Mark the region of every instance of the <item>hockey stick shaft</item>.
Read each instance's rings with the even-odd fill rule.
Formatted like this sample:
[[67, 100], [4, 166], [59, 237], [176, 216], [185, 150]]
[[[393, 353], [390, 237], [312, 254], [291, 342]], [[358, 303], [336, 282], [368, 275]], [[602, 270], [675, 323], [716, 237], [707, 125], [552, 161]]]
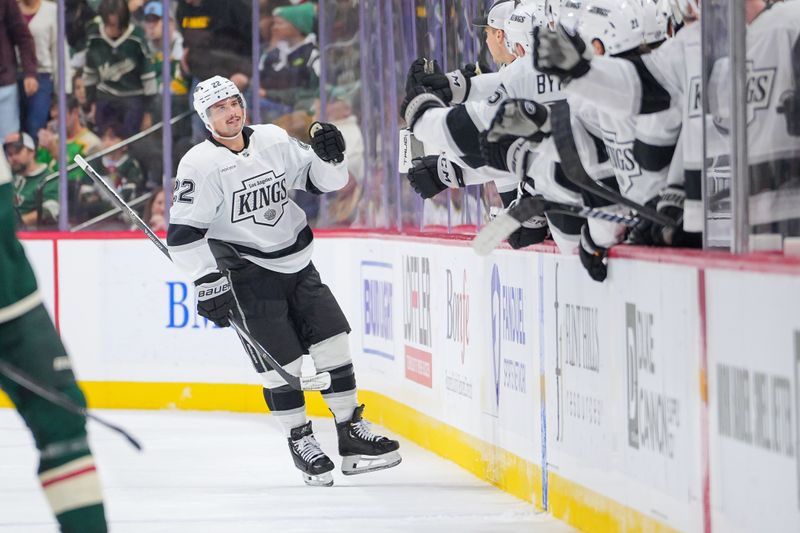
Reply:
[[521, 200], [513, 207], [506, 212], [501, 214], [482, 228], [474, 240], [472, 246], [478, 255], [487, 255], [504, 241], [526, 221], [534, 216], [550, 213], [557, 213], [585, 218], [592, 218], [625, 225], [633, 227], [640, 222], [639, 218], [609, 212], [599, 209], [582, 206], [577, 206], [544, 200], [540, 197], [526, 197]]
[[606, 187], [589, 176], [580, 160], [580, 156], [575, 143], [571, 125], [569, 104], [564, 100], [551, 106], [551, 115], [552, 133], [562, 166], [569, 181], [584, 190], [614, 204], [620, 204], [635, 210], [641, 218], [645, 218], [659, 224], [678, 229], [679, 224], [671, 218], [647, 206], [638, 203], [628, 198], [616, 191]]
[[6, 362], [0, 360], [0, 374], [2, 374], [19, 385], [48, 401], [74, 414], [90, 419], [107, 428], [120, 434], [127, 439], [132, 446], [140, 452], [143, 446], [129, 433], [121, 427], [104, 420], [88, 411], [88, 409], [77, 404], [70, 398], [60, 391], [52, 389], [41, 383], [21, 370]]
[[[230, 318], [231, 324], [236, 332], [252, 346], [263, 363], [274, 370], [295, 390], [324, 390], [330, 386], [330, 375], [326, 373], [321, 373], [315, 376], [319, 382], [312, 379], [305, 379], [306, 387], [300, 377], [294, 376], [285, 370], [274, 358], [247, 330], [239, 320], [232, 314]], [[127, 214], [134, 223], [168, 259], [173, 261], [166, 245], [126, 202], [121, 197], [114, 188], [103, 179], [80, 155], [76, 155], [75, 161], [88, 176], [108, 193], [115, 204]]]

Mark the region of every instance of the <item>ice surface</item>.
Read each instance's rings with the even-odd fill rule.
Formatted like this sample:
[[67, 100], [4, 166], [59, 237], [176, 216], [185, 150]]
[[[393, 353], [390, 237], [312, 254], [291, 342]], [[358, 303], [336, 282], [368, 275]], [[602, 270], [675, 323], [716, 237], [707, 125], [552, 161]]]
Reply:
[[[306, 487], [292, 463], [282, 431], [269, 415], [172, 411], [107, 411], [97, 413], [129, 430], [144, 443], [145, 451], [140, 455], [119, 436], [90, 422], [91, 441], [104, 487], [107, 514], [113, 533], [188, 532], [317, 532], [371, 533], [376, 532], [509, 532], [566, 533], [574, 530], [545, 514], [535, 512], [533, 507], [483, 482], [453, 464], [401, 438], [402, 464], [395, 468], [375, 473], [346, 477], [340, 474], [333, 419], [314, 419], [315, 431], [322, 446], [337, 465], [334, 488]], [[0, 408], [0, 532], [29, 533], [51, 533], [57, 530], [35, 476], [36, 455], [30, 435], [15, 411]]]

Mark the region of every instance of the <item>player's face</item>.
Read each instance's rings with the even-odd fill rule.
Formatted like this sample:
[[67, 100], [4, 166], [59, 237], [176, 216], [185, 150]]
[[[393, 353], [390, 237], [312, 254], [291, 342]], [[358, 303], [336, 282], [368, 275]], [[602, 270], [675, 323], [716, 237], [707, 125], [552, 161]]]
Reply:
[[486, 27], [486, 41], [490, 54], [495, 62], [496, 63], [504, 63], [508, 53], [505, 47], [504, 38], [504, 33], [500, 30], [490, 27]]
[[238, 134], [244, 126], [244, 110], [238, 97], [233, 96], [216, 103], [210, 107], [208, 111], [210, 121], [215, 131], [222, 137], [232, 137]]

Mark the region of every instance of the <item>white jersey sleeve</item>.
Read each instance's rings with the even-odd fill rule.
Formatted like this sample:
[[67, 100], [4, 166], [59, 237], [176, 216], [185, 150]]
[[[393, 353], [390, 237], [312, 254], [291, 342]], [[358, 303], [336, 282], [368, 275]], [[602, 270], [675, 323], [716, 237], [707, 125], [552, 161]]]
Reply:
[[688, 54], [698, 53], [700, 49], [693, 49], [699, 44], [700, 32], [700, 24], [694, 23], [681, 30], [675, 38], [671, 39], [652, 52], [636, 58], [619, 58], [603, 56], [593, 58], [588, 73], [572, 82], [565, 88], [566, 92], [591, 100], [594, 104], [608, 112], [621, 114], [626, 116], [659, 112], [664, 111], [682, 101], [682, 95], [687, 92], [686, 58]]
[[205, 235], [223, 203], [223, 197], [219, 182], [217, 167], [203, 169], [202, 165], [197, 164], [193, 152], [197, 153], [201, 147], [197, 145], [179, 162], [170, 212], [170, 235], [168, 235], [168, 245], [171, 257], [178, 268], [195, 280], [217, 270], [216, 261], [205, 240]]
[[253, 130], [269, 129], [269, 133], [280, 138], [283, 150], [286, 175], [289, 176], [287, 186], [291, 189], [299, 189], [318, 194], [326, 193], [338, 190], [345, 186], [348, 180], [347, 163], [346, 155], [342, 162], [334, 164], [325, 162], [318, 157], [310, 146], [288, 135], [286, 131], [276, 126], [269, 125], [253, 126]]
[[502, 80], [500, 72], [496, 72], [494, 73], [488, 73], [475, 76], [470, 79], [470, 89], [465, 102], [475, 102], [484, 100], [490, 97]]

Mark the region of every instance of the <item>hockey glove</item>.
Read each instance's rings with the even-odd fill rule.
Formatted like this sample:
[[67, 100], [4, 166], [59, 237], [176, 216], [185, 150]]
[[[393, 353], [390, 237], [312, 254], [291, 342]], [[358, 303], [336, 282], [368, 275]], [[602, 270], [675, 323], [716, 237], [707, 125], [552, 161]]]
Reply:
[[229, 281], [226, 276], [218, 272], [215, 272], [202, 277], [195, 281], [195, 286], [197, 298], [197, 311], [199, 315], [210, 320], [219, 327], [226, 327], [230, 325], [229, 317], [229, 313], [233, 308], [235, 304]]
[[785, 92], [781, 97], [779, 106], [777, 112], [785, 115], [787, 127], [787, 131], [790, 136], [800, 137], [800, 91], [795, 90]]
[[414, 165], [407, 174], [407, 178], [413, 189], [424, 199], [432, 198], [442, 191], [448, 188], [459, 188], [465, 186], [461, 168], [451, 163], [446, 157], [438, 155], [431, 155], [415, 160]]
[[558, 76], [565, 83], [584, 75], [589, 71], [591, 59], [593, 55], [592, 50], [587, 48], [585, 42], [578, 34], [570, 35], [560, 23], [554, 32], [538, 27], [534, 29], [534, 51], [532, 55], [535, 69], [542, 73]]
[[485, 130], [479, 136], [481, 155], [487, 165], [493, 168], [512, 173], [521, 180], [525, 178], [530, 160], [531, 150], [539, 144], [520, 137], [506, 135], [493, 142], [488, 140], [488, 134]]
[[472, 64], [467, 64], [463, 68], [444, 74], [436, 73], [426, 75], [422, 80], [422, 84], [431, 92], [439, 97], [446, 103], [450, 105], [457, 105], [463, 103], [468, 97], [471, 86], [470, 78], [474, 77], [477, 73], [476, 66]]
[[[698, 248], [702, 246], [702, 234], [693, 232], [687, 232], [680, 228], [676, 229], [656, 223], [649, 223], [650, 243], [656, 246], [670, 246], [677, 247]], [[657, 210], [682, 224], [684, 216], [685, 191], [682, 187], [674, 186], [669, 186], [660, 193], [656, 205]]]
[[579, 256], [582, 264], [594, 281], [601, 282], [605, 280], [607, 275], [608, 249], [595, 244], [591, 237], [588, 224], [583, 224], [581, 231], [581, 235], [579, 249]]
[[437, 61], [430, 61], [425, 58], [418, 58], [410, 65], [406, 80], [405, 89], [406, 93], [410, 92], [416, 87], [422, 86], [426, 85], [425, 80], [428, 76], [442, 76], [443, 73]]
[[542, 142], [551, 132], [549, 116], [549, 108], [532, 100], [516, 99], [507, 99], [501, 103], [487, 131], [487, 141], [494, 142], [504, 136], [523, 137], [538, 144]]
[[416, 123], [428, 109], [435, 108], [442, 108], [446, 107], [443, 101], [436, 95], [427, 91], [424, 86], [416, 86], [407, 92], [400, 109], [401, 116], [405, 121], [408, 128], [413, 132], [413, 128]]
[[542, 215], [538, 215], [530, 218], [522, 224], [522, 226], [512, 233], [507, 240], [510, 246], [514, 249], [519, 249], [543, 242], [548, 237], [548, 223], [546, 217]]
[[309, 129], [309, 135], [311, 139], [311, 144], [316, 155], [325, 162], [336, 163], [340, 163], [344, 160], [345, 142], [342, 134], [335, 125], [329, 123], [313, 122]]

